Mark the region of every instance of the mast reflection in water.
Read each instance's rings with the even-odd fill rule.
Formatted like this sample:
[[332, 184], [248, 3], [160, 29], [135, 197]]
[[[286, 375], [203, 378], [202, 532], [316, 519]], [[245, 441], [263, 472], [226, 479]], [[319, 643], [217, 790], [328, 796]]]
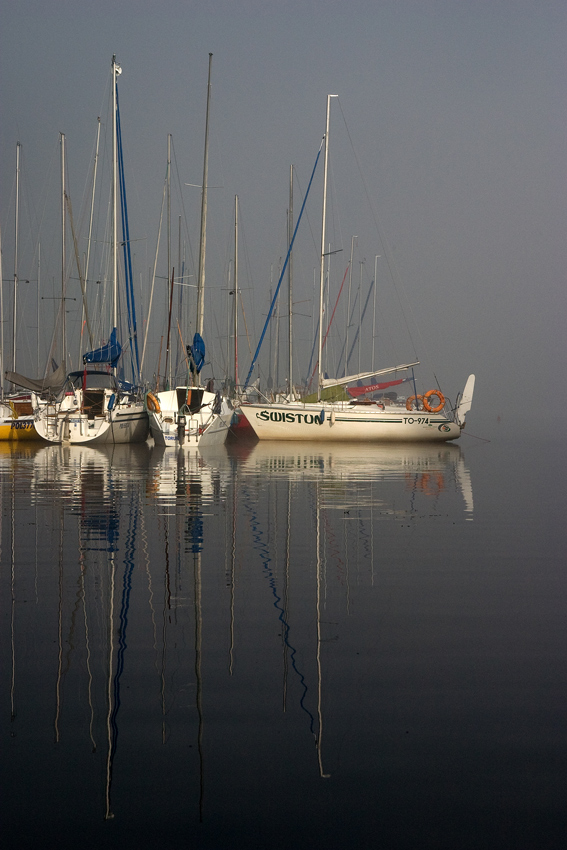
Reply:
[[[2, 698], [6, 717], [2, 779], [6, 802], [5, 833], [23, 846], [57, 840], [60, 845], [135, 847], [180, 846], [212, 847], [355, 846], [413, 846], [485, 846], [495, 792], [505, 801], [509, 826], [525, 816], [513, 805], [512, 755], [500, 771], [497, 732], [512, 704], [518, 675], [526, 694], [538, 679], [507, 642], [519, 625], [512, 610], [495, 612], [504, 582], [502, 569], [490, 570], [479, 556], [503, 520], [473, 506], [473, 470], [458, 446], [327, 446], [264, 443], [221, 447], [210, 455], [196, 450], [169, 451], [142, 444], [103, 449], [25, 444], [1, 446], [2, 550]], [[493, 462], [485, 448], [474, 455], [482, 481]]]

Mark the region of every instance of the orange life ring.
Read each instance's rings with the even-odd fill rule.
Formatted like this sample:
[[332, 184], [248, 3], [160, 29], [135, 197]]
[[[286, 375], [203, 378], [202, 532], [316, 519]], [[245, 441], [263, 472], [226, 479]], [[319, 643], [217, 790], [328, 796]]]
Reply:
[[406, 405], [406, 409], [411, 412], [413, 402], [415, 402], [415, 409], [420, 410], [419, 403], [420, 402], [424, 405], [424, 397], [421, 395], [413, 395], [407, 398]]
[[147, 409], [151, 412], [160, 413], [161, 411], [159, 400], [157, 398], [151, 391], [146, 394], [146, 403]]
[[[442, 410], [445, 405], [445, 398], [441, 391], [433, 389], [425, 393], [423, 397], [423, 404], [427, 412], [434, 413], [438, 413]], [[440, 401], [436, 407], [432, 407], [429, 402], [430, 399], [436, 395]]]

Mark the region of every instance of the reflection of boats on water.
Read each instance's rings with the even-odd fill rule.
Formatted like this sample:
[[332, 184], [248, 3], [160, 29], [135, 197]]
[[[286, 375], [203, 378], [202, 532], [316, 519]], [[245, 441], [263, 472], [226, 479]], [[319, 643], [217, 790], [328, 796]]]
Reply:
[[[129, 614], [135, 566], [139, 566], [138, 543], [145, 526], [142, 507], [144, 489], [141, 483], [147, 475], [150, 448], [143, 444], [129, 444], [103, 449], [71, 444], [49, 444], [37, 450], [33, 456], [32, 502], [51, 516], [51, 546], [45, 539], [46, 562], [54, 566], [57, 561], [58, 587], [58, 643], [54, 729], [56, 745], [72, 736], [67, 706], [69, 692], [77, 681], [89, 715], [88, 730], [91, 752], [104, 762], [104, 810], [106, 819], [112, 818], [111, 789], [119, 726], [118, 719], [123, 693], [123, 678], [129, 637]], [[76, 526], [76, 535], [69, 536], [70, 526]]]
[[[340, 491], [337, 487], [341, 482], [347, 490], [353, 486], [356, 492], [355, 503], [360, 506], [365, 500], [370, 505], [388, 498], [386, 484], [403, 485], [404, 489], [423, 496], [439, 498], [444, 494], [460, 493], [464, 501], [467, 518], [472, 519], [473, 505], [472, 483], [462, 450], [455, 444], [367, 444], [362, 451], [360, 445], [343, 443], [318, 445], [310, 442], [301, 443], [261, 441], [253, 445], [234, 443], [203, 454], [210, 465], [228, 463], [236, 458], [244, 474], [289, 478], [293, 480], [321, 480], [329, 498], [333, 492], [340, 501]], [[382, 485], [379, 492], [374, 487], [378, 484]]]
[[[56, 759], [68, 769], [66, 793], [72, 806], [80, 793], [93, 818], [115, 817], [111, 829], [130, 828], [142, 800], [148, 815], [165, 831], [164, 812], [181, 811], [191, 840], [204, 820], [211, 830], [223, 800], [263, 779], [270, 767], [275, 780], [261, 803], [275, 823], [278, 798], [292, 779], [305, 782], [304, 772], [346, 780], [343, 743], [358, 722], [357, 699], [370, 700], [380, 642], [373, 630], [406, 625], [401, 617], [384, 624], [388, 593], [398, 568], [411, 577], [411, 552], [403, 542], [412, 536], [393, 522], [417, 504], [451, 502], [462, 515], [463, 481], [470, 477], [458, 446], [370, 447], [363, 455], [356, 447], [261, 443], [244, 453], [243, 446], [190, 453], [133, 445], [104, 449], [46, 444], [28, 456], [32, 495], [43, 536], [35, 605], [20, 606], [34, 582], [33, 569], [14, 578], [14, 628], [17, 730], [32, 722], [24, 699], [43, 709], [42, 745], [58, 752], [40, 756], [48, 774]], [[419, 569], [439, 564], [439, 537], [419, 558]], [[40, 659], [17, 649], [39, 635], [43, 642]], [[46, 782], [32, 760], [31, 793]], [[286, 762], [281, 743], [295, 753]], [[358, 666], [360, 657], [370, 659], [368, 668]], [[80, 789], [71, 784], [81, 770]], [[38, 675], [49, 677], [38, 689]], [[54, 721], [57, 747], [51, 746]]]
[[[129, 444], [104, 448], [54, 444], [43, 446], [33, 454], [32, 502], [49, 511], [54, 504], [53, 537], [49, 559], [55, 562], [59, 556], [59, 647], [56, 678], [56, 743], [70, 735], [64, 699], [75, 677], [81, 677], [81, 691], [90, 711], [89, 736], [92, 752], [105, 760], [105, 819], [113, 818], [119, 795], [113, 787], [114, 768], [128, 689], [138, 681], [138, 670], [130, 668], [128, 647], [145, 632], [142, 647], [155, 658], [143, 675], [154, 681], [155, 702], [149, 704], [160, 711], [162, 745], [167, 743], [171, 732], [171, 708], [179, 698], [178, 669], [187, 672], [177, 653], [178, 628], [184, 630], [192, 608], [195, 615], [195, 668], [191, 684], [198, 716], [199, 796], [202, 805], [203, 716], [200, 661], [201, 649], [201, 554], [203, 547], [203, 505], [219, 494], [224, 481], [218, 471], [210, 470], [197, 452], [174, 452], [144, 444]], [[64, 555], [69, 541], [69, 513], [76, 518], [77, 536], [69, 543], [76, 553]], [[76, 581], [75, 602], [69, 598], [71, 573]], [[127, 710], [135, 710], [127, 699]]]
[[42, 444], [37, 441], [28, 440], [20, 441], [0, 441], [0, 468], [10, 469], [14, 460], [27, 458], [31, 458]]
[[[166, 447], [156, 445], [150, 451], [150, 467], [147, 483], [147, 492], [161, 498], [185, 496], [189, 497], [196, 496], [208, 499], [218, 496], [226, 487], [226, 469], [223, 474], [214, 464], [209, 464], [206, 459], [207, 455], [199, 451], [184, 451], [183, 446], [176, 450], [166, 450]], [[224, 445], [214, 449], [213, 458], [219, 451], [224, 453]]]
[[129, 479], [147, 475], [150, 453], [150, 447], [145, 443], [138, 444], [134, 443], [97, 448], [74, 444], [54, 444], [44, 445], [40, 448], [35, 447], [33, 488], [38, 495], [42, 489], [51, 494], [55, 485], [62, 496], [68, 497], [74, 494], [82, 501], [90, 497], [100, 500], [101, 506], [107, 504], [113, 493], [118, 493], [128, 486]]
[[[280, 637], [283, 710], [300, 718], [305, 740], [314, 739], [320, 775], [323, 779], [341, 770], [336, 756], [336, 669], [345, 663], [344, 646], [350, 631], [351, 603], [365, 591], [371, 600], [373, 591], [399, 574], [408, 575], [407, 540], [414, 525], [426, 531], [431, 523], [472, 519], [473, 504], [470, 474], [460, 447], [451, 444], [407, 445], [367, 445], [362, 452], [358, 445], [271, 442], [261, 441], [254, 445], [228, 444], [223, 451], [203, 452], [209, 465], [232, 467], [237, 500], [232, 507], [232, 536], [226, 542], [231, 614], [231, 669], [240, 670], [246, 631], [238, 624], [242, 618], [248, 619], [252, 596], [251, 575], [258, 569], [255, 591], [271, 613], [273, 627]], [[422, 570], [444, 558], [443, 551], [432, 546], [418, 561]], [[242, 560], [242, 541], [249, 535], [251, 550], [247, 556], [248, 571], [238, 570], [236, 564]]]

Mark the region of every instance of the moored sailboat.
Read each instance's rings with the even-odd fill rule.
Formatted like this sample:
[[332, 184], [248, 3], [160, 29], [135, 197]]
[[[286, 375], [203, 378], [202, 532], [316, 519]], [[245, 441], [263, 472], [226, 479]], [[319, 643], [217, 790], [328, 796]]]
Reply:
[[149, 391], [146, 395], [146, 407], [149, 418], [150, 431], [156, 445], [170, 448], [193, 447], [199, 445], [206, 433], [205, 441], [223, 443], [227, 436], [232, 412], [221, 396], [201, 386], [199, 375], [205, 361], [205, 345], [203, 339], [207, 201], [208, 160], [212, 54], [209, 54], [207, 97], [201, 211], [199, 263], [197, 298], [197, 329], [191, 346], [187, 346], [187, 375], [193, 379], [186, 384], [154, 393]]
[[457, 439], [465, 425], [465, 417], [471, 406], [475, 379], [474, 375], [469, 376], [464, 391], [452, 408], [440, 390], [430, 390], [421, 396], [414, 388], [414, 395], [401, 400], [386, 398], [376, 400], [356, 397], [349, 400], [341, 387], [368, 379], [390, 374], [393, 383], [407, 375], [419, 361], [334, 379], [325, 378], [322, 364], [324, 341], [323, 331], [327, 193], [329, 157], [330, 107], [332, 95], [327, 97], [321, 239], [320, 262], [318, 343], [318, 378], [317, 393], [303, 401], [284, 403], [244, 403], [238, 411], [240, 418], [244, 417], [258, 439], [296, 441], [312, 440], [331, 442], [444, 442]]
[[[117, 222], [118, 178], [118, 129], [117, 78], [122, 71], [113, 55], [111, 66], [112, 80], [112, 235], [111, 239], [113, 326], [109, 339], [105, 344], [83, 355], [84, 370], [75, 371], [68, 374], [63, 388], [57, 397], [38, 409], [35, 419], [36, 432], [44, 439], [53, 443], [68, 442], [74, 444], [109, 444], [146, 441], [148, 433], [148, 419], [144, 404], [143, 397], [136, 386], [117, 377], [116, 368], [123, 351], [117, 336], [118, 314], [118, 245]], [[90, 363], [105, 367], [105, 372], [86, 368]], [[63, 351], [65, 355], [66, 343], [63, 334]]]

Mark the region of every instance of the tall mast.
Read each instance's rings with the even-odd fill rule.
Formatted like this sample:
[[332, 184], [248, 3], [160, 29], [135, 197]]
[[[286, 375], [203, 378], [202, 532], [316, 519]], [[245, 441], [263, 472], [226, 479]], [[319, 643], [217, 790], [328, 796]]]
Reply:
[[37, 330], [37, 373], [39, 376], [40, 362], [40, 302], [41, 280], [41, 243], [38, 241], [38, 255], [37, 278], [37, 296], [36, 300]]
[[375, 255], [374, 274], [374, 282], [373, 305], [373, 319], [372, 342], [372, 358], [371, 363], [373, 370], [375, 365], [375, 349], [376, 327], [376, 300], [377, 278], [377, 261], [380, 255]]
[[323, 310], [324, 288], [324, 271], [325, 249], [326, 221], [327, 193], [328, 168], [329, 150], [330, 116], [330, 106], [332, 97], [337, 97], [337, 95], [328, 95], [327, 100], [326, 120], [325, 143], [324, 178], [323, 192], [321, 245], [320, 264], [319, 330], [318, 341], [318, 400], [321, 400], [322, 381], [323, 377], [322, 359], [323, 337]]
[[20, 166], [20, 152], [21, 144], [17, 141], [16, 154], [16, 191], [15, 214], [15, 242], [14, 265], [14, 282], [13, 305], [13, 329], [12, 342], [13, 346], [12, 355], [12, 371], [16, 371], [17, 324], [17, 301], [18, 279], [19, 241], [19, 188]]
[[[87, 245], [87, 250], [85, 264], [85, 286], [87, 285], [90, 265], [90, 256], [92, 240], [92, 232], [94, 212], [95, 193], [96, 187], [97, 170], [99, 154], [99, 148], [101, 125], [101, 120], [99, 116], [97, 119], [97, 133], [93, 172], [93, 179], [91, 197], [91, 203], [89, 223], [89, 229]], [[83, 308], [83, 315], [84, 313], [84, 306]]]
[[364, 260], [359, 261], [360, 276], [359, 283], [359, 293], [358, 297], [359, 301], [359, 314], [358, 337], [358, 372], [361, 373], [361, 347], [362, 329], [361, 325], [362, 319], [362, 283]]
[[293, 282], [292, 257], [291, 244], [293, 236], [293, 163], [290, 167], [289, 201], [288, 224], [288, 247], [289, 251], [288, 268], [288, 297], [289, 319], [289, 397], [290, 401], [294, 401], [293, 380], [293, 338], [292, 334], [293, 318], [293, 298], [292, 296]]
[[167, 141], [167, 266], [168, 272], [167, 274], [168, 284], [171, 277], [171, 134], [168, 134]]
[[202, 189], [201, 219], [199, 261], [197, 305], [197, 319], [196, 330], [202, 336], [203, 332], [204, 310], [205, 261], [206, 245], [207, 190], [208, 168], [209, 126], [209, 122], [211, 87], [211, 67], [213, 54], [209, 53], [208, 81], [206, 115], [205, 142]]
[[90, 256], [92, 240], [92, 232], [94, 213], [95, 194], [99, 153], [99, 148], [101, 125], [101, 120], [99, 116], [97, 119], [97, 133], [94, 160], [89, 224], [86, 258], [85, 257], [84, 286], [81, 328], [80, 340], [82, 348], [84, 322], [87, 321], [89, 337], [89, 344], [93, 349], [93, 338], [90, 326], [89, 314], [86, 308], [87, 298], [87, 288], [90, 263]]
[[238, 378], [238, 317], [238, 196], [235, 196], [235, 230], [234, 269], [234, 293], [235, 297], [234, 304], [234, 370], [235, 392], [237, 391], [239, 381]]
[[112, 283], [113, 291], [112, 322], [113, 328], [117, 328], [118, 280], [118, 256], [117, 245], [118, 241], [117, 232], [117, 199], [118, 195], [117, 180], [118, 173], [117, 156], [117, 99], [116, 94], [117, 78], [122, 72], [121, 66], [117, 64], [115, 54], [112, 58], [112, 249]]
[[62, 348], [61, 357], [66, 369], [67, 358], [66, 343], [66, 316], [65, 307], [66, 285], [65, 277], [66, 269], [66, 235], [65, 226], [66, 222], [65, 211], [65, 136], [62, 132], [60, 135], [61, 147], [61, 283], [62, 313]]
[[97, 133], [93, 173], [93, 180], [91, 196], [91, 205], [89, 223], [89, 233], [87, 247], [87, 251], [85, 267], [85, 281], [88, 281], [88, 276], [90, 260], [90, 256], [94, 210], [95, 193], [98, 161], [99, 155], [99, 148], [101, 124], [101, 120], [99, 116], [97, 119]]
[[354, 242], [359, 238], [356, 236], [352, 236], [351, 241], [351, 246], [349, 266], [349, 281], [348, 288], [347, 311], [346, 321], [345, 342], [345, 358], [344, 375], [348, 375], [349, 341], [349, 332], [351, 313], [351, 301], [352, 279], [353, 258], [354, 248]]
[[[178, 217], [178, 279], [179, 283], [178, 290], [178, 306], [177, 310], [178, 322], [178, 328], [182, 323], [183, 288], [184, 280], [184, 256], [182, 261], [182, 218], [180, 214]], [[177, 349], [176, 372], [180, 359], [180, 341], [178, 337], [177, 344]]]
[[0, 226], [0, 398], [3, 399], [4, 395], [4, 305], [3, 300], [2, 253], [1, 224]]
[[[167, 141], [167, 260], [169, 297], [168, 310], [169, 317], [168, 322], [168, 329], [166, 353], [166, 368], [164, 374], [165, 386], [166, 390], [171, 388], [171, 360], [169, 356], [170, 352], [170, 337], [172, 310], [174, 284], [172, 276], [171, 261], [171, 181], [170, 177], [171, 173], [171, 134], [168, 134]], [[169, 285], [171, 279], [171, 287]], [[169, 363], [169, 371], [167, 369]]]

